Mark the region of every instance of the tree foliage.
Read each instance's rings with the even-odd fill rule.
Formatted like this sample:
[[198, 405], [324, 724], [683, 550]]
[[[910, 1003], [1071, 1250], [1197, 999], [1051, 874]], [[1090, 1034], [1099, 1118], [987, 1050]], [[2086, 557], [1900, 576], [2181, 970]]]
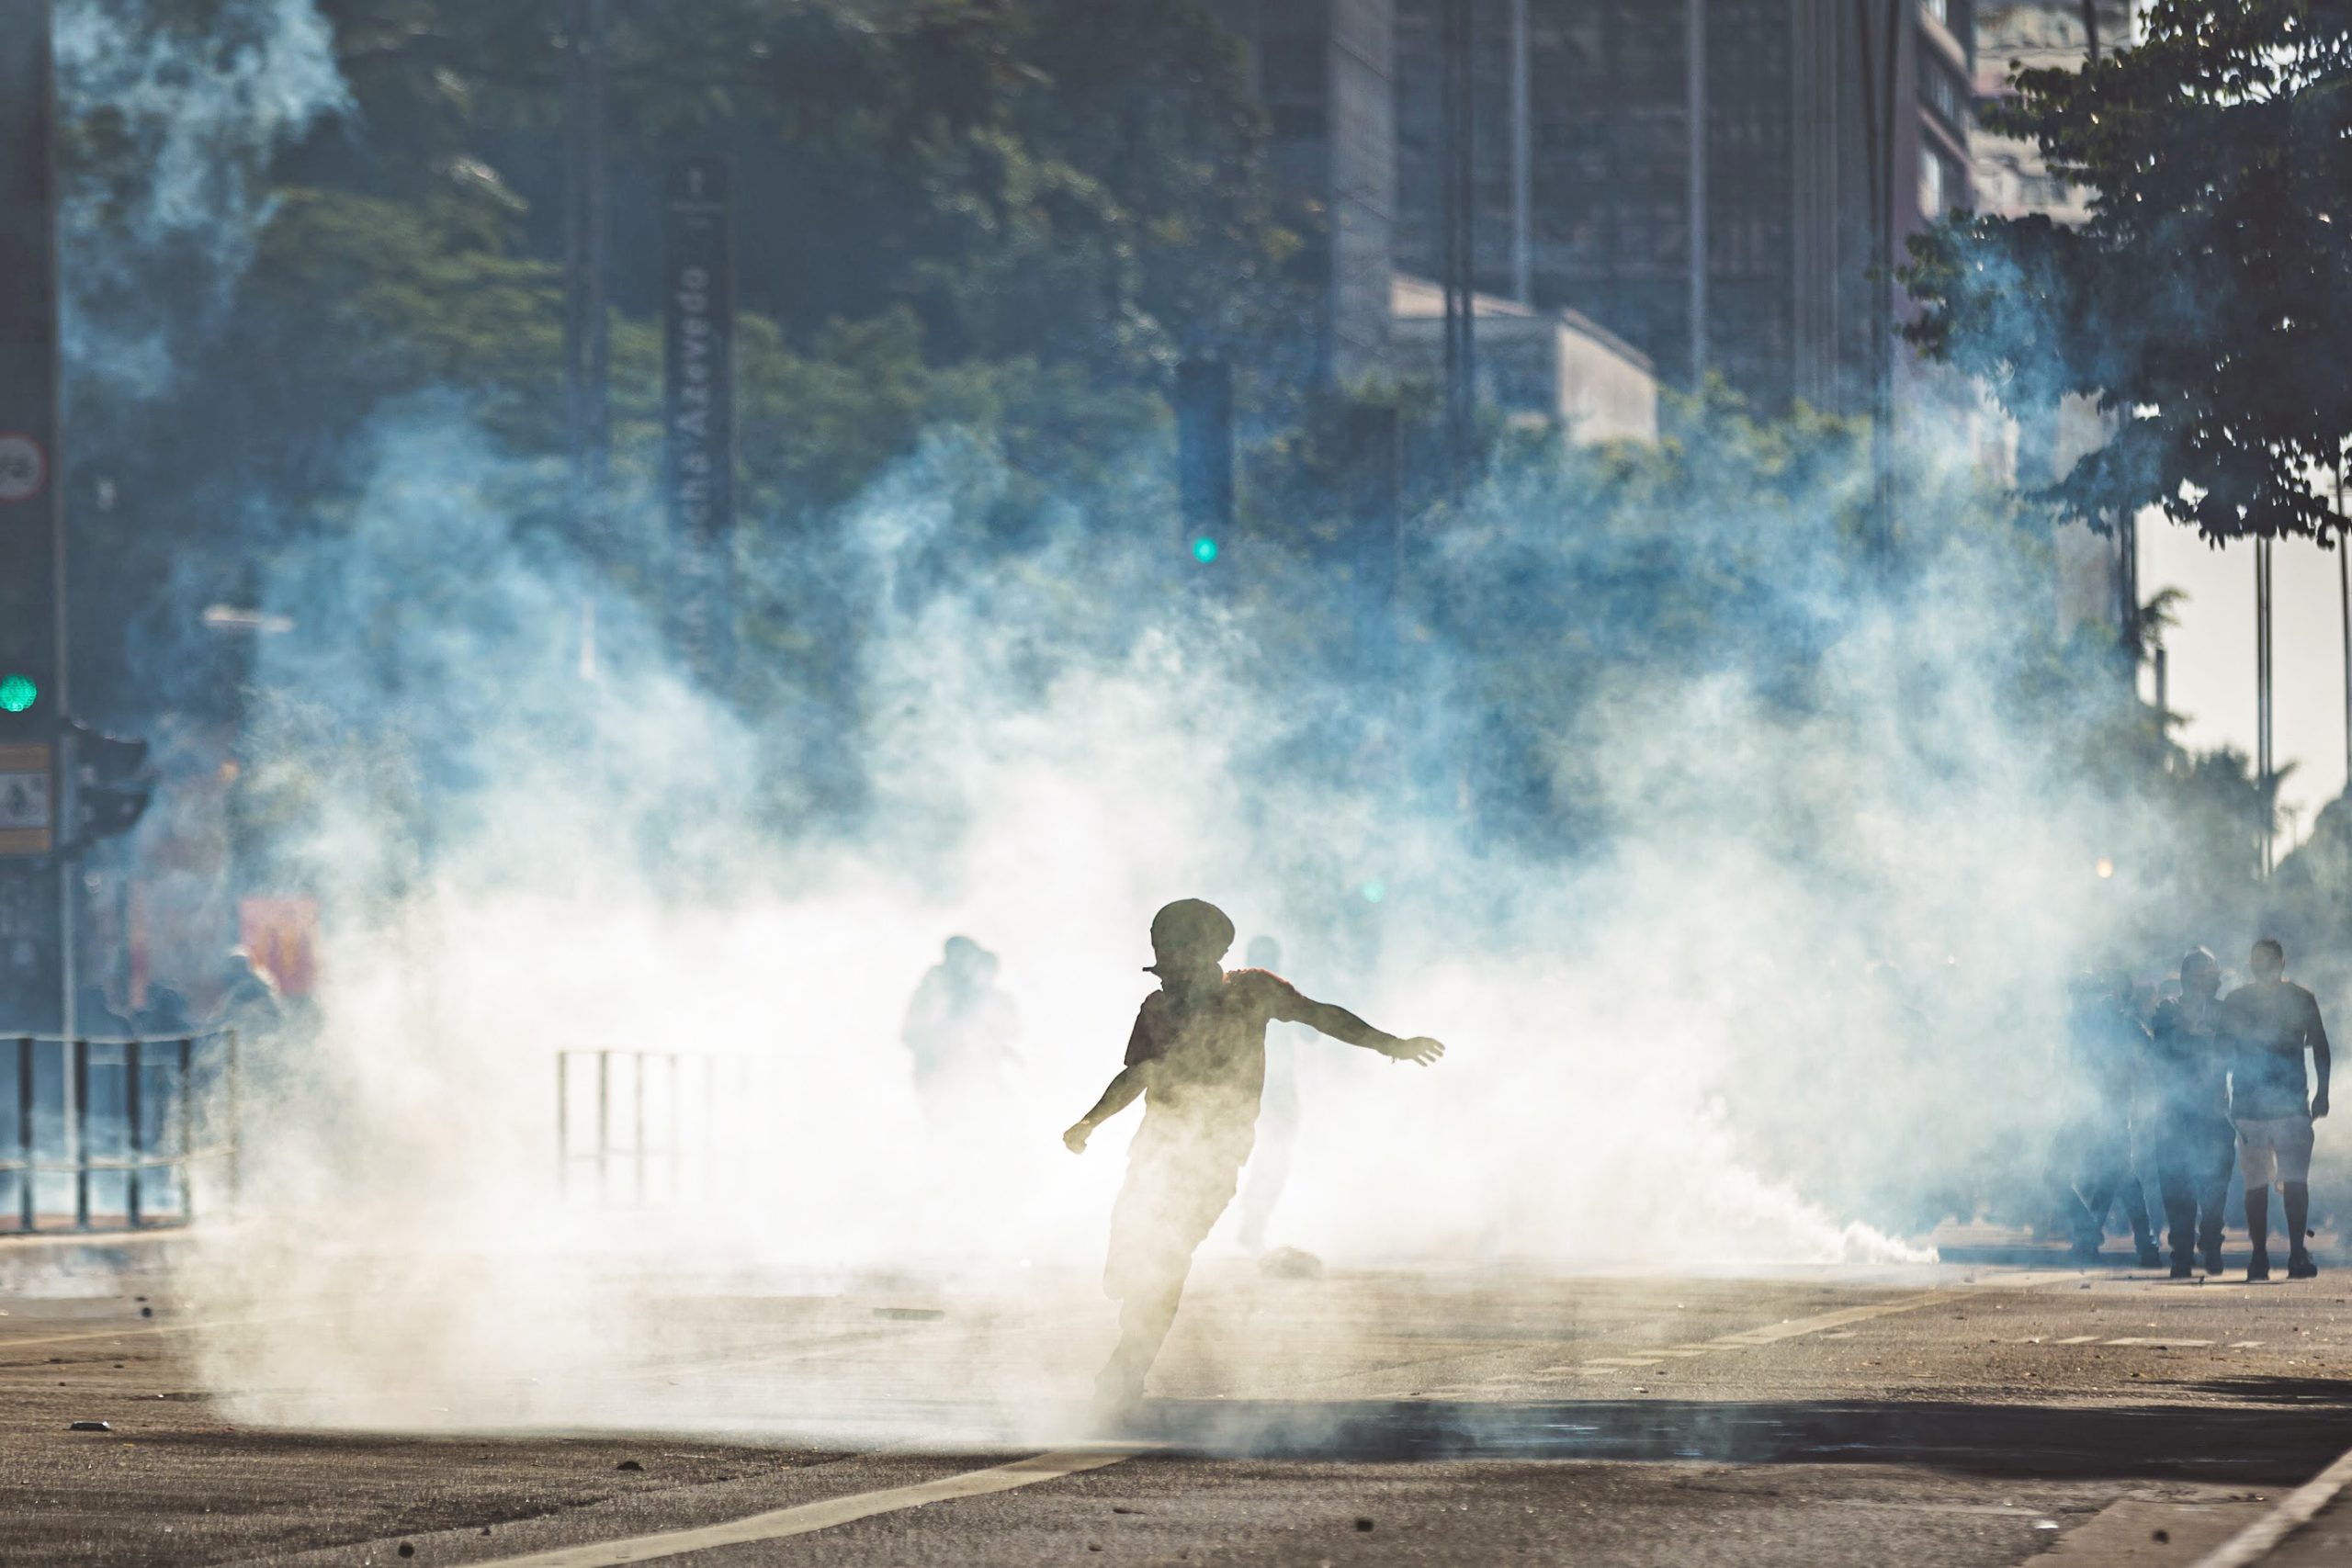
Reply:
[[2013, 413], [2038, 419], [2064, 393], [2092, 395], [2118, 423], [2116, 437], [2065, 475], [2052, 493], [2070, 513], [2091, 521], [2152, 505], [2218, 543], [2241, 536], [2339, 535], [2332, 480], [2352, 427], [2352, 4], [2335, 0], [2161, 0], [2142, 12], [2140, 40], [2082, 71], [2024, 71], [2011, 102], [1986, 111], [1993, 129], [2039, 141], [2055, 175], [2096, 191], [2090, 220], [2075, 230], [2039, 216], [1953, 218], [1915, 241], [1906, 281], [1926, 310], [1910, 334], [1926, 351], [1984, 378]]

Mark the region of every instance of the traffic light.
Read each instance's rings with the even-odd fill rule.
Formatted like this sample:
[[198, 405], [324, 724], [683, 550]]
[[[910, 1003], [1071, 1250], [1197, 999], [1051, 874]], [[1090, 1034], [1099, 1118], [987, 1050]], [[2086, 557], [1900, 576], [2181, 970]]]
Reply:
[[75, 825], [74, 841], [78, 844], [127, 833], [139, 822], [152, 797], [153, 778], [147, 771], [148, 741], [103, 734], [74, 720], [67, 725], [67, 752], [73, 771]]

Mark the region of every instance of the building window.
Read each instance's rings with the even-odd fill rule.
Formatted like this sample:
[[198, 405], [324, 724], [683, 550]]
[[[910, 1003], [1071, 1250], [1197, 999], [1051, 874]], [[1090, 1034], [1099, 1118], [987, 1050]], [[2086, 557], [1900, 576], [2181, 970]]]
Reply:
[[1921, 0], [1922, 10], [1934, 21], [1950, 28], [1949, 0]]
[[1955, 163], [1932, 146], [1922, 146], [1918, 175], [1919, 209], [1923, 216], [1932, 219], [1943, 217], [1953, 208], [1964, 205], [1968, 199], [1965, 175]]

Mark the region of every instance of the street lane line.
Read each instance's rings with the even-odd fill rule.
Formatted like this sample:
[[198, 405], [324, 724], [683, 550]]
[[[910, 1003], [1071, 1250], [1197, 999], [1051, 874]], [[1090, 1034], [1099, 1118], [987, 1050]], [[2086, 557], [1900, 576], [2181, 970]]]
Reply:
[[115, 1328], [26, 1338], [0, 1335], [0, 1365], [10, 1352], [23, 1348], [127, 1337], [195, 1332], [209, 1329], [286, 1325], [334, 1314], [331, 1313], [302, 1313], [266, 1317], [202, 1320], [165, 1323], [140, 1322]]
[[1148, 1450], [1144, 1446], [1114, 1445], [1051, 1451], [1002, 1465], [921, 1483], [774, 1510], [715, 1525], [628, 1538], [475, 1562], [468, 1568], [616, 1568], [718, 1548], [808, 1534], [872, 1517], [942, 1502], [1003, 1492], [1113, 1465]]
[[2071, 1346], [2087, 1344], [2096, 1342], [2099, 1337], [2093, 1334], [2059, 1338], [2051, 1342], [2057, 1345]]
[[2177, 1348], [2208, 1348], [2214, 1342], [2210, 1339], [2194, 1338], [2142, 1337], [2113, 1337], [2105, 1341], [2108, 1346]]
[[2346, 1451], [2312, 1481], [2282, 1500], [2274, 1510], [2197, 1561], [2192, 1568], [2251, 1568], [2332, 1503], [2352, 1482], [2352, 1451]]
[[[1699, 1356], [1713, 1350], [1750, 1348], [1964, 1298], [1965, 1292], [1938, 1291], [1889, 1302], [1845, 1309], [1724, 1336], [1691, 1347], [1649, 1348], [1645, 1358], [1609, 1357], [1539, 1369], [1533, 1375], [1540, 1378], [1611, 1373], [1657, 1363], [1657, 1358]], [[1512, 1372], [1484, 1380], [1476, 1387], [1519, 1381], [1527, 1374]]]

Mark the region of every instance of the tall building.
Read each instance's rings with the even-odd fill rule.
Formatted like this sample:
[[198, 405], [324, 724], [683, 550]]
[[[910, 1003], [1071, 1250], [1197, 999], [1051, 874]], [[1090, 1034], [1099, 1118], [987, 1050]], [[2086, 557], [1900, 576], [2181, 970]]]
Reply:
[[[1769, 410], [1798, 400], [1849, 411], [1867, 400], [1872, 338], [1869, 107], [1883, 113], [1887, 31], [1893, 29], [1894, 260], [1924, 217], [1970, 201], [1969, 126], [1974, 33], [1968, 0], [1473, 0], [1473, 268], [1477, 289], [1545, 310], [1574, 310], [1646, 354], [1668, 384], [1690, 385], [1711, 370]], [[1437, 276], [1444, 211], [1439, 0], [1395, 0], [1396, 254], [1400, 271]]]
[[1313, 220], [1298, 265], [1313, 284], [1318, 310], [1309, 345], [1317, 379], [1351, 382], [1382, 369], [1386, 358], [1396, 205], [1394, 22], [1392, 0], [1212, 0], [1212, 11], [1244, 44], [1260, 97], [1271, 123], [1276, 176], [1288, 193], [1303, 201]]

